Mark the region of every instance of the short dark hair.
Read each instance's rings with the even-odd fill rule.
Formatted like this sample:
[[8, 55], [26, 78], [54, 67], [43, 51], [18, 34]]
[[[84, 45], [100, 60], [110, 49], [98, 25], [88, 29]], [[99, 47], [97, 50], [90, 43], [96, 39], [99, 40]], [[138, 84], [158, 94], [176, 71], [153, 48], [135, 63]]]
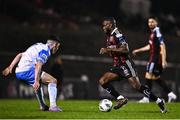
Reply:
[[52, 40], [56, 41], [60, 43], [60, 38], [56, 35], [50, 35], [48, 38], [48, 40]]
[[114, 17], [106, 17], [102, 20], [105, 21], [110, 21], [115, 27], [116, 25], [116, 21]]
[[147, 20], [152, 19], [153, 19], [157, 21], [158, 23], [158, 18], [155, 16], [151, 16], [147, 18], [149, 19]]

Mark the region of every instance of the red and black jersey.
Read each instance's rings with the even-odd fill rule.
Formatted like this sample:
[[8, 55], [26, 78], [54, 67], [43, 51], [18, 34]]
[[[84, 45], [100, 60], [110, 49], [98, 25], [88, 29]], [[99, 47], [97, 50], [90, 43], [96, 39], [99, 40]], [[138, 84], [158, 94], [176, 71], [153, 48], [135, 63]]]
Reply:
[[149, 63], [152, 62], [156, 63], [161, 64], [162, 60], [161, 61], [160, 50], [161, 52], [160, 45], [163, 44], [164, 44], [164, 40], [161, 33], [159, 29], [159, 27], [157, 27], [153, 29], [150, 34], [149, 38], [150, 52]]
[[[118, 75], [119, 75], [120, 78], [127, 78], [125, 79], [132, 77], [136, 77], [137, 75], [134, 65], [133, 61], [131, 59], [127, 53], [122, 54], [114, 52], [112, 52], [111, 51], [110, 56], [112, 56], [114, 63], [113, 67], [110, 68], [110, 72], [114, 73]], [[110, 35], [107, 36], [107, 48], [116, 48], [121, 47], [121, 45], [125, 44], [128, 48], [128, 45], [125, 40], [125, 37], [119, 32], [117, 28], [115, 28]]]
[[[107, 48], [117, 48], [120, 46], [118, 45], [127, 44], [125, 40], [125, 37], [120, 33], [119, 32], [117, 28], [115, 28], [110, 35], [107, 35]], [[125, 63], [126, 60], [130, 58], [129, 57], [127, 54], [120, 54], [113, 52], [112, 53], [111, 51], [110, 56], [112, 56], [114, 62], [114, 66], [115, 66]]]

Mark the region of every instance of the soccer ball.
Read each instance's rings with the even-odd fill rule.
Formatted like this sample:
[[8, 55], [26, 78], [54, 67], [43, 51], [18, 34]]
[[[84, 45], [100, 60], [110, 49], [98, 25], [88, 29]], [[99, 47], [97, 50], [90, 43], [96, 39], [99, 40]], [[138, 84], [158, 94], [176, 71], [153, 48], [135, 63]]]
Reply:
[[112, 101], [107, 99], [104, 99], [100, 101], [99, 104], [99, 110], [103, 112], [110, 112], [112, 108], [112, 104], [113, 105]]

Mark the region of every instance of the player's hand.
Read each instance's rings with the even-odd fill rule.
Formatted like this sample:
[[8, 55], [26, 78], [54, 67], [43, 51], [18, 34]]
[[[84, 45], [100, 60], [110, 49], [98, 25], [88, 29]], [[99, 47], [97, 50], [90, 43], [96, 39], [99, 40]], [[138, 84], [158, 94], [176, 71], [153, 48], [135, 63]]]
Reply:
[[167, 67], [167, 61], [163, 61], [165, 62], [162, 62], [162, 67], [165, 68]]
[[2, 72], [2, 75], [6, 76], [12, 73], [12, 68], [10, 67], [5, 68]]
[[101, 48], [99, 54], [104, 54], [108, 52], [107, 48]]
[[137, 50], [133, 50], [132, 53], [133, 56], [136, 56], [138, 51]]
[[39, 82], [35, 82], [33, 85], [34, 90], [37, 91], [40, 85]]

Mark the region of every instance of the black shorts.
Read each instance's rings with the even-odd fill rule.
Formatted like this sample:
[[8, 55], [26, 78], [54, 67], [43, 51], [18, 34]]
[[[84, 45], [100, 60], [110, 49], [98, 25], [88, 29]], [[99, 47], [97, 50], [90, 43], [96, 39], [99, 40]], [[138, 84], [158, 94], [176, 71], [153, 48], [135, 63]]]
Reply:
[[137, 71], [136, 73], [135, 67], [133, 62], [129, 60], [126, 60], [125, 63], [123, 63], [117, 66], [114, 66], [110, 68], [110, 72], [118, 74], [120, 78], [121, 77], [127, 79], [131, 77], [136, 77], [137, 75]]
[[154, 62], [149, 62], [151, 63], [148, 63], [146, 68], [146, 72], [152, 73], [156, 76], [160, 76], [163, 70], [162, 65], [159, 64]]

